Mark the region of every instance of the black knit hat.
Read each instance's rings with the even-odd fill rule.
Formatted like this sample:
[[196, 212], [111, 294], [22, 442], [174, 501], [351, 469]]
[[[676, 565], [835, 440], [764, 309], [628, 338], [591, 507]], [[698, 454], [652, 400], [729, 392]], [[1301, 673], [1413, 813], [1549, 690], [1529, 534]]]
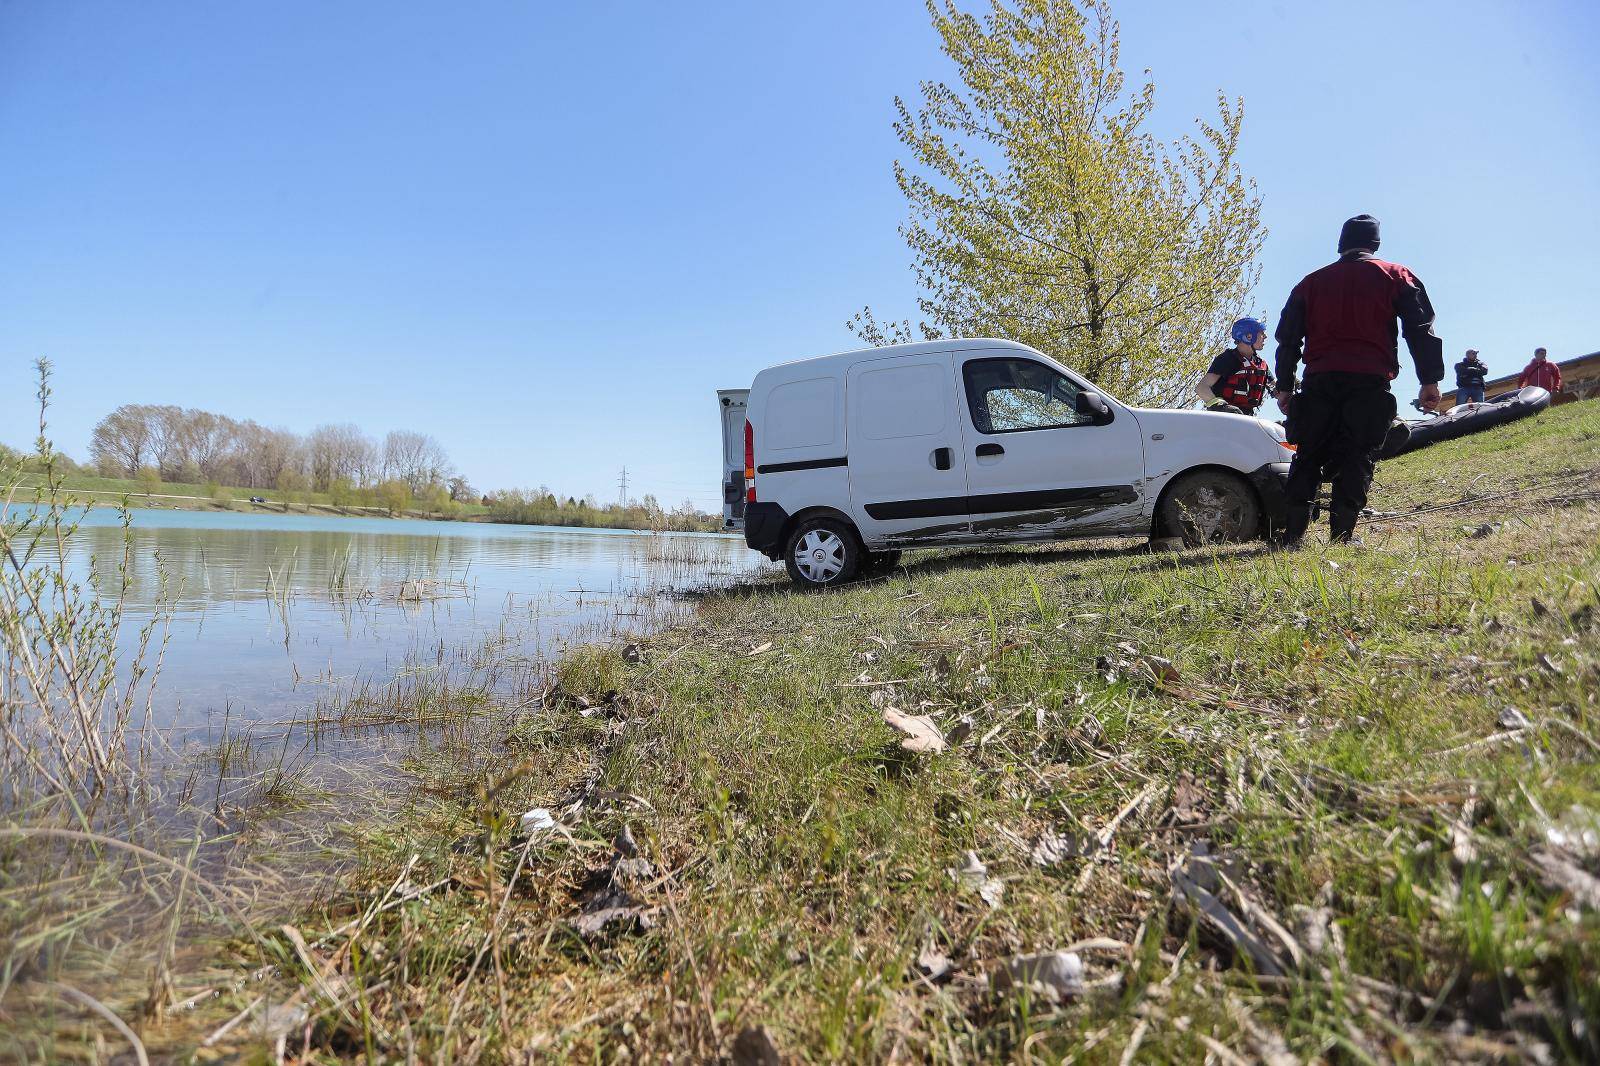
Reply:
[[1379, 221], [1371, 215], [1361, 214], [1345, 221], [1342, 227], [1338, 244], [1339, 254], [1355, 249], [1377, 250], [1380, 244], [1379, 237]]

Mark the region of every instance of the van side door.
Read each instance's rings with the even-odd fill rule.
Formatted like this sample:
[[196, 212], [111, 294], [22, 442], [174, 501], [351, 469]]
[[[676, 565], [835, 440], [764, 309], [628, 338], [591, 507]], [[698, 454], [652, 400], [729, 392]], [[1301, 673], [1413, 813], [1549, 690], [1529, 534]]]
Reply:
[[966, 465], [962, 458], [964, 443], [952, 378], [953, 356], [949, 351], [864, 360], [851, 366], [846, 378], [851, 514], [869, 547], [923, 540], [964, 539], [968, 533]]
[[[1145, 471], [1142, 433], [1131, 411], [1107, 400], [1083, 382], [1043, 359], [1013, 350], [994, 349], [956, 352], [961, 417], [967, 442], [968, 502], [975, 537], [1009, 540], [1136, 532], [1144, 531], [1149, 520], [1143, 494]], [[1105, 411], [1083, 410], [1080, 393], [1089, 401]]]

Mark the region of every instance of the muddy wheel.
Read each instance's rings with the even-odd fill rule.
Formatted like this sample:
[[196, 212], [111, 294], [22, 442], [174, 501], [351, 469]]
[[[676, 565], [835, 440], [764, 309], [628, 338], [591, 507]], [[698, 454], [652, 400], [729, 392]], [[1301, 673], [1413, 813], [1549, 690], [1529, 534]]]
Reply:
[[1175, 480], [1164, 496], [1158, 510], [1158, 519], [1166, 535], [1181, 537], [1186, 546], [1241, 542], [1257, 537], [1261, 526], [1261, 508], [1252, 488], [1241, 476], [1222, 471], [1202, 470], [1183, 475]]
[[836, 586], [852, 580], [860, 569], [866, 553], [853, 528], [847, 523], [831, 518], [813, 518], [802, 522], [792, 531], [786, 544], [785, 563], [791, 580], [800, 587], [813, 589]]

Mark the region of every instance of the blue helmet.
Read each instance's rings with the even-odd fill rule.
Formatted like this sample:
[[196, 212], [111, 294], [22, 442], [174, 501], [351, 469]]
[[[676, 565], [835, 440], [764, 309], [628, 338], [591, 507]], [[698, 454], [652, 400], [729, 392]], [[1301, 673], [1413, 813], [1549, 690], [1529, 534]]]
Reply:
[[1237, 320], [1232, 327], [1231, 334], [1234, 341], [1239, 342], [1252, 342], [1254, 337], [1258, 332], [1263, 334], [1267, 332], [1265, 324], [1257, 319], [1247, 317]]

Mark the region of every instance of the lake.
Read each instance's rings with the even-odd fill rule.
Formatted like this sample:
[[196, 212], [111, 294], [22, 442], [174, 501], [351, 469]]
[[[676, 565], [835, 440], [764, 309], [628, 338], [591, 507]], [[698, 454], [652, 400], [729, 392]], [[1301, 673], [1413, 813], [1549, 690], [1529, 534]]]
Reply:
[[[739, 580], [771, 568], [739, 539], [717, 534], [684, 534], [368, 518], [135, 510], [131, 527], [132, 555], [121, 646], [130, 662], [141, 627], [154, 618], [167, 637], [156, 694], [155, 720], [195, 740], [245, 724], [258, 737], [406, 677], [446, 674], [462, 662], [543, 660], [572, 643], [650, 631], [683, 615], [692, 601], [676, 593]], [[98, 558], [96, 585], [103, 597], [115, 596], [124, 532], [114, 509], [90, 510], [69, 542], [68, 570], [82, 578]]]

